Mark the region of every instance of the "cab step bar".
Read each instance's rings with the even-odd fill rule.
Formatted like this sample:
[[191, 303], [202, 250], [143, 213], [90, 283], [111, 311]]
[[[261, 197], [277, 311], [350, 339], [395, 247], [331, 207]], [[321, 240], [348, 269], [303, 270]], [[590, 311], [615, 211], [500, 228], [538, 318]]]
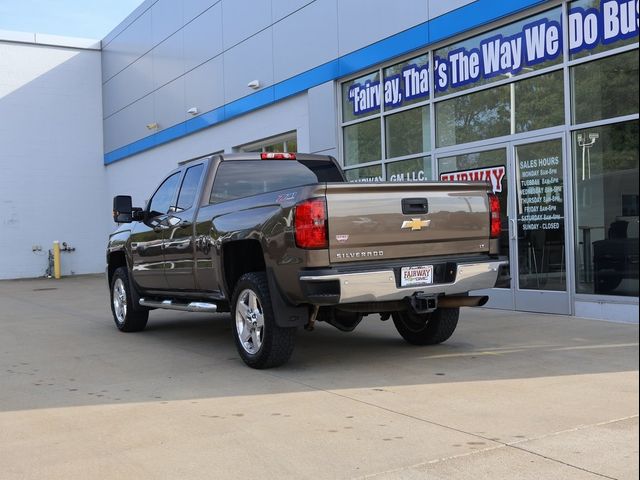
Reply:
[[204, 313], [215, 313], [217, 310], [217, 305], [212, 303], [202, 302], [178, 303], [171, 300], [155, 300], [143, 298], [140, 298], [139, 303], [142, 306], [153, 308], [173, 310]]

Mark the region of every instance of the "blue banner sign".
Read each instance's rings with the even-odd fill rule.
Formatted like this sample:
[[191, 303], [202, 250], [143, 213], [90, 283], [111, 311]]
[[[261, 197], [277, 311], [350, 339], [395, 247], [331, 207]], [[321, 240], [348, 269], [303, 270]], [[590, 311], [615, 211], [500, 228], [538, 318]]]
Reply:
[[[529, 23], [524, 23], [521, 30], [511, 35], [495, 34], [480, 41], [479, 47], [471, 48], [460, 47], [446, 53], [445, 57], [434, 56], [434, 83], [436, 91], [441, 93], [500, 75], [515, 75], [523, 69], [558, 58], [563, 52], [563, 37], [562, 24], [557, 18], [540, 17]], [[602, 0], [598, 9], [575, 7], [569, 10], [569, 52], [573, 55], [582, 51], [638, 36], [639, 26], [639, 0]], [[399, 74], [384, 78], [382, 82], [374, 81], [355, 83], [348, 88], [347, 98], [356, 117], [379, 109], [382, 101], [386, 107], [398, 107], [408, 100], [429, 96], [429, 65], [419, 66], [409, 64]]]

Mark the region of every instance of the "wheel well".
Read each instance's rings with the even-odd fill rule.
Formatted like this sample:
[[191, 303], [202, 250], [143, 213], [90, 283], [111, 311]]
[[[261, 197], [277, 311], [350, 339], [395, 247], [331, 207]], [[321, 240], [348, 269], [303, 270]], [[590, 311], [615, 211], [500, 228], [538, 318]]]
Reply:
[[266, 271], [263, 251], [260, 243], [256, 240], [241, 240], [225, 244], [222, 249], [224, 276], [228, 297], [230, 298], [237, 282], [243, 274], [251, 272]]
[[117, 251], [111, 252], [108, 256], [108, 281], [110, 286], [115, 270], [120, 267], [125, 267], [127, 266], [125, 254], [123, 251]]

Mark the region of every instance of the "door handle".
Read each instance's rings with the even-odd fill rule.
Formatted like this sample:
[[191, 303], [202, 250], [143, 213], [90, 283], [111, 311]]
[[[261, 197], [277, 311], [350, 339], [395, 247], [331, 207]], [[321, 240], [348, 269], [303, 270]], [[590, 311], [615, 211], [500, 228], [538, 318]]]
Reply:
[[192, 224], [193, 223], [187, 220], [181, 220], [179, 224], [177, 226], [182, 229], [190, 227]]
[[517, 235], [517, 227], [516, 220], [514, 219], [509, 219], [510, 229], [510, 238], [511, 240], [515, 240]]
[[401, 201], [402, 210], [403, 214], [424, 214], [428, 213], [428, 200], [425, 198], [406, 198]]

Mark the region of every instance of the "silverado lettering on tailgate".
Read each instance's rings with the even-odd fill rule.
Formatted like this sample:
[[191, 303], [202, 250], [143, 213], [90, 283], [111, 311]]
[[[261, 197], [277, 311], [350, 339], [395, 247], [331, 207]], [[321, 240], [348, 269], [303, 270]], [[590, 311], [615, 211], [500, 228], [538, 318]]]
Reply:
[[336, 258], [341, 259], [359, 258], [376, 257], [380, 257], [384, 256], [384, 252], [381, 250], [377, 251], [360, 251], [356, 252], [336, 253]]

